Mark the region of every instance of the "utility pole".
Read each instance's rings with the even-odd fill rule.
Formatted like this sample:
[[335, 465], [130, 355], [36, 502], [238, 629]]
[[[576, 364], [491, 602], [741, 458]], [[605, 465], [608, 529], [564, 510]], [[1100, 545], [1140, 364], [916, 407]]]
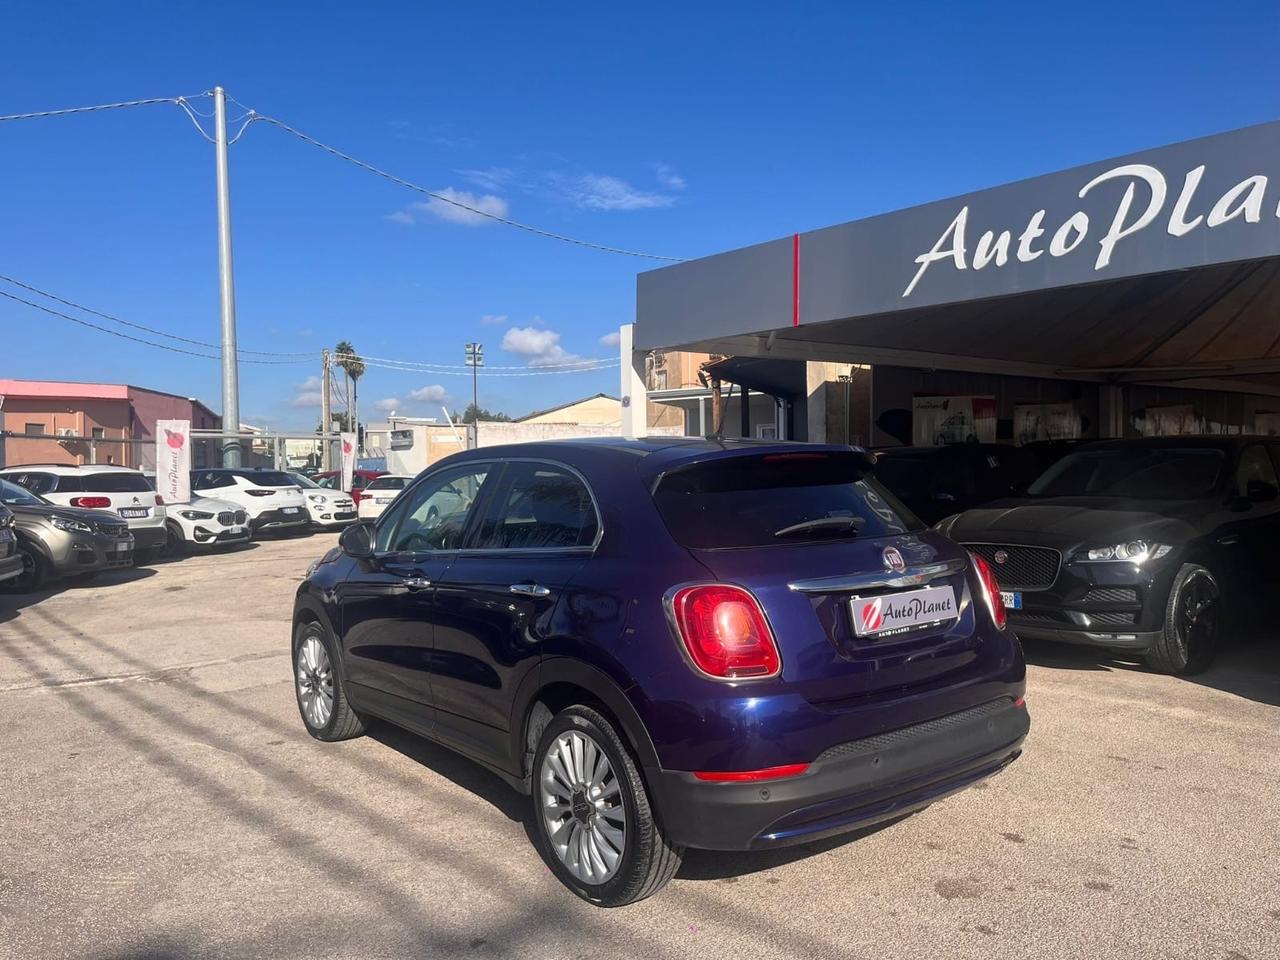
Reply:
[[329, 349], [325, 347], [322, 351], [321, 404], [321, 426], [322, 440], [321, 457], [322, 469], [325, 473], [331, 470], [332, 445], [328, 437], [332, 427], [331, 401], [330, 396], [331, 358]]
[[[230, 209], [228, 144], [226, 114], [226, 98], [224, 88], [214, 87], [214, 112], [218, 223], [219, 283], [221, 303], [222, 397], [222, 430], [239, 434], [238, 367]], [[222, 460], [223, 467], [239, 467], [242, 463], [239, 438], [229, 440], [223, 439]]]
[[473, 372], [473, 406], [474, 415], [473, 422], [478, 421], [479, 408], [478, 403], [478, 368], [483, 366], [483, 345], [478, 343], [466, 343], [466, 365], [471, 367]]

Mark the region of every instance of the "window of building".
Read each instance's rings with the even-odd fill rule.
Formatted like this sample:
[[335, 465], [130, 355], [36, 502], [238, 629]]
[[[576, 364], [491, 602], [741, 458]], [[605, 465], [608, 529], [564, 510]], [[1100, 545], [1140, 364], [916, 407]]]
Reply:
[[92, 438], [98, 440], [105, 438], [105, 428], [101, 427], [92, 427], [91, 434]]
[[29, 422], [24, 425], [24, 433], [30, 436], [41, 436], [45, 435], [45, 425], [42, 423]]
[[667, 372], [664, 370], [657, 370], [654, 374], [654, 389], [659, 390], [665, 390], [667, 387]]

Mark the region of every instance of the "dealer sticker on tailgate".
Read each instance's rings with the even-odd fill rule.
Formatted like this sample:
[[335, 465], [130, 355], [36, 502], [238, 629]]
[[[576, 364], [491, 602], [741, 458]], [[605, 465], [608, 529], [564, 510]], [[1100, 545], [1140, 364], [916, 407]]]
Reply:
[[887, 636], [924, 626], [956, 619], [958, 613], [953, 590], [949, 585], [865, 598], [855, 598], [850, 601], [853, 625], [857, 636]]

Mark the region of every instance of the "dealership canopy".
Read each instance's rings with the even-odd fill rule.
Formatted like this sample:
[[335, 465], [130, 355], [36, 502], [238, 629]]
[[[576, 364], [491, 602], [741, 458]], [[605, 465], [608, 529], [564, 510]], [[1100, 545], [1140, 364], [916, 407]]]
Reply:
[[746, 356], [836, 360], [1114, 382], [1167, 383], [1199, 388], [1280, 395], [1280, 121], [1193, 140], [654, 270], [638, 276], [635, 349], [680, 348]]

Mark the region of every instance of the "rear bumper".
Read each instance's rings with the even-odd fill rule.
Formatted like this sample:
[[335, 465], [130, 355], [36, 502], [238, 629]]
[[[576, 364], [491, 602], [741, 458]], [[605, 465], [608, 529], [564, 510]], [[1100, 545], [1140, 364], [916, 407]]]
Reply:
[[768, 849], [805, 842], [847, 832], [914, 811], [995, 773], [1017, 759], [1030, 724], [1026, 707], [1004, 697], [965, 711], [878, 736], [843, 744], [825, 751], [801, 776], [770, 781], [721, 783], [700, 781], [690, 772], [647, 770], [665, 833], [674, 842], [697, 848], [728, 850]]

